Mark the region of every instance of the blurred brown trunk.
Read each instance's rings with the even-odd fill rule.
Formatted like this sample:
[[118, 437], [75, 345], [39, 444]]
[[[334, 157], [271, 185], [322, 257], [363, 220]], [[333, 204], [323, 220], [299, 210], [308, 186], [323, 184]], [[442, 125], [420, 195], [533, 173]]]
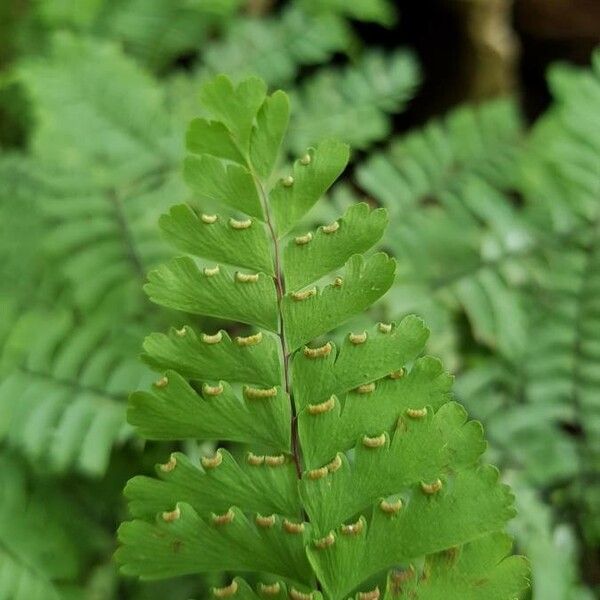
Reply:
[[517, 64], [519, 52], [519, 42], [512, 29], [512, 20], [513, 0], [459, 0], [458, 4], [463, 12], [465, 32], [469, 49], [467, 53], [468, 83], [468, 97], [477, 100], [507, 94], [515, 89], [517, 82]]

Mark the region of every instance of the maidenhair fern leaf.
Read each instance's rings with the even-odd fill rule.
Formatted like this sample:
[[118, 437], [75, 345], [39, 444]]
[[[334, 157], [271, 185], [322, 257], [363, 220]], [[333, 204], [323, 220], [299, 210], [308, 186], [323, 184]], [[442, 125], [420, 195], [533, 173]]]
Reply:
[[[382, 297], [394, 281], [395, 262], [382, 253], [363, 256], [382, 235], [386, 213], [358, 205], [314, 235], [290, 233], [342, 172], [349, 157], [346, 145], [328, 140], [305, 150], [290, 170], [274, 171], [287, 113], [281, 91], [268, 97], [264, 83], [252, 78], [235, 86], [222, 75], [203, 87], [205, 121], [196, 121], [187, 142], [193, 157], [186, 165], [187, 179], [200, 193], [196, 213], [180, 205], [161, 221], [171, 240], [196, 256], [255, 270], [233, 272], [216, 263], [201, 269], [191, 257], [180, 257], [150, 273], [147, 290], [156, 303], [259, 328], [239, 335], [196, 331], [189, 326], [150, 336], [145, 343], [146, 361], [160, 373], [152, 390], [132, 394], [129, 421], [149, 439], [216, 439], [244, 444], [244, 454], [234, 446], [202, 457], [200, 467], [179, 452], [157, 467], [158, 478], [136, 477], [126, 487], [134, 520], [121, 525], [117, 557], [125, 573], [153, 579], [202, 572], [259, 572], [261, 580], [256, 593], [241, 578], [213, 591], [214, 597], [290, 597], [294, 600], [340, 600], [360, 591], [359, 598], [379, 599], [372, 580], [394, 568], [455, 547], [466, 557], [457, 569], [465, 575], [447, 598], [462, 598], [476, 573], [492, 571], [486, 590], [493, 597], [525, 587], [526, 570], [519, 559], [505, 559], [506, 568], [490, 565], [490, 555], [500, 561], [508, 551], [504, 536], [495, 535], [513, 515], [512, 496], [494, 468], [479, 464], [485, 446], [480, 424], [468, 421], [465, 411], [450, 400], [450, 379], [436, 359], [420, 356], [429, 333], [419, 318], [413, 316], [349, 334], [338, 348], [325, 336]], [[232, 243], [238, 232], [256, 228], [253, 246]], [[334, 279], [320, 291], [307, 286], [329, 274]], [[425, 595], [433, 584], [416, 585]]]

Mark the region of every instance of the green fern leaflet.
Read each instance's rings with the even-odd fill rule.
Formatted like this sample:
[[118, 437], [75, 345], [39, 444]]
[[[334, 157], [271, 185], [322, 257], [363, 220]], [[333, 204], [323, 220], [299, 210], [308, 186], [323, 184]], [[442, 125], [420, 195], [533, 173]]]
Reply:
[[327, 336], [382, 297], [394, 283], [395, 263], [385, 254], [368, 252], [384, 233], [385, 213], [360, 205], [314, 231], [293, 230], [343, 172], [349, 158], [348, 146], [330, 139], [306, 150], [290, 168], [278, 169], [278, 160], [289, 118], [288, 96], [279, 91], [269, 96], [263, 81], [252, 77], [235, 87], [222, 75], [204, 85], [200, 94], [206, 116], [191, 123], [184, 173], [198, 204], [176, 207], [160, 222], [170, 240], [186, 254], [151, 272], [146, 290], [154, 302], [173, 309], [248, 325], [250, 330], [195, 331], [189, 325], [147, 338], [144, 359], [161, 374], [151, 390], [133, 394], [128, 419], [146, 439], [217, 440], [244, 444], [245, 456], [236, 445], [202, 458], [200, 466], [178, 452], [157, 468], [157, 478], [135, 477], [126, 488], [134, 520], [121, 525], [118, 558], [124, 573], [150, 579], [205, 572], [254, 573], [249, 582], [237, 577], [212, 590], [215, 597], [318, 599], [436, 598], [513, 599], [527, 586], [527, 565], [521, 557], [507, 557], [511, 548], [501, 531], [514, 513], [512, 496], [494, 468], [479, 464], [485, 446], [482, 430], [450, 396], [451, 379], [435, 358], [420, 357], [429, 333], [420, 319], [410, 315], [398, 323], [380, 323], [367, 330], [347, 333], [338, 345]]

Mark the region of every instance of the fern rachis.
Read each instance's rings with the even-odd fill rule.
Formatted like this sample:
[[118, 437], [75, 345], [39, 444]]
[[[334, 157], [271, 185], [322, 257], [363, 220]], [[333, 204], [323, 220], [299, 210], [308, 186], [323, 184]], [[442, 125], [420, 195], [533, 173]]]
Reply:
[[179, 257], [151, 273], [146, 289], [152, 300], [167, 307], [251, 325], [252, 330], [231, 337], [226, 331], [196, 332], [189, 325], [147, 338], [144, 359], [161, 374], [151, 390], [138, 392], [131, 397], [129, 420], [146, 439], [219, 439], [247, 446], [244, 460], [236, 445], [202, 458], [200, 468], [180, 452], [157, 468], [158, 478], [135, 477], [126, 488], [134, 520], [121, 526], [118, 556], [124, 572], [152, 579], [199, 572], [258, 572], [261, 581], [256, 591], [238, 576], [213, 590], [215, 597], [339, 599], [357, 592], [360, 598], [378, 598], [388, 570], [387, 597], [436, 598], [443, 589], [446, 598], [514, 598], [525, 586], [526, 566], [520, 557], [505, 558], [510, 546], [500, 531], [513, 513], [511, 496], [493, 468], [478, 465], [484, 446], [482, 431], [450, 397], [450, 379], [436, 359], [420, 356], [429, 332], [417, 317], [346, 334], [338, 345], [327, 335], [381, 297], [393, 284], [395, 263], [382, 253], [364, 255], [384, 233], [385, 213], [358, 204], [332, 223], [309, 232], [294, 229], [346, 167], [348, 147], [330, 140], [307, 150], [289, 170], [279, 173], [275, 167], [289, 118], [288, 98], [280, 91], [268, 96], [263, 82], [251, 78], [234, 87], [226, 77], [219, 77], [204, 85], [201, 96], [208, 119], [196, 119], [189, 130], [185, 175], [201, 208], [174, 207], [160, 224], [178, 248], [199, 258]]

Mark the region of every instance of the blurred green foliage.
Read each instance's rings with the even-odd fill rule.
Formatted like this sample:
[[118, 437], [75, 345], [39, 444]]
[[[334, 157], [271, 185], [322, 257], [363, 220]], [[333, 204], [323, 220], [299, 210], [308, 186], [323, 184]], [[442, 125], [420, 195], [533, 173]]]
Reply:
[[[191, 200], [180, 173], [185, 125], [198, 111], [197, 86], [214, 73], [225, 72], [237, 80], [253, 72], [290, 92], [294, 105], [290, 154], [330, 134], [350, 142], [355, 150], [353, 165], [331, 195], [329, 206], [309, 216], [311, 222], [326, 222], [352, 197], [388, 207], [392, 223], [383, 245], [400, 261], [396, 285], [378, 310], [391, 319], [417, 311], [433, 329], [429, 352], [440, 355], [457, 375], [456, 395], [487, 428], [491, 456], [518, 491], [519, 516], [513, 524], [518, 546], [533, 562], [533, 599], [568, 600], [592, 598], [595, 592], [580, 581], [580, 556], [596, 574], [600, 531], [600, 145], [600, 54], [587, 70], [560, 65], [549, 73], [553, 104], [532, 127], [525, 126], [516, 100], [507, 98], [457, 108], [393, 139], [395, 116], [405, 109], [423, 76], [411, 49], [366, 47], [359, 34], [361, 20], [382, 31], [396, 22], [395, 3], [383, 0], [270, 2], [266, 0], [9, 0], [0, 4], [0, 279], [0, 462], [0, 597], [11, 600], [200, 598], [212, 582], [189, 579], [150, 585], [119, 578], [111, 561], [116, 525], [125, 515], [120, 491], [127, 478], [163, 460], [174, 447], [156, 444], [142, 450], [125, 421], [126, 395], [150, 375], [137, 359], [143, 332], [163, 329], [170, 319], [146, 300], [141, 290], [147, 270], [169, 255], [157, 228], [158, 216], [176, 201]], [[177, 448], [195, 457], [196, 445]]]

